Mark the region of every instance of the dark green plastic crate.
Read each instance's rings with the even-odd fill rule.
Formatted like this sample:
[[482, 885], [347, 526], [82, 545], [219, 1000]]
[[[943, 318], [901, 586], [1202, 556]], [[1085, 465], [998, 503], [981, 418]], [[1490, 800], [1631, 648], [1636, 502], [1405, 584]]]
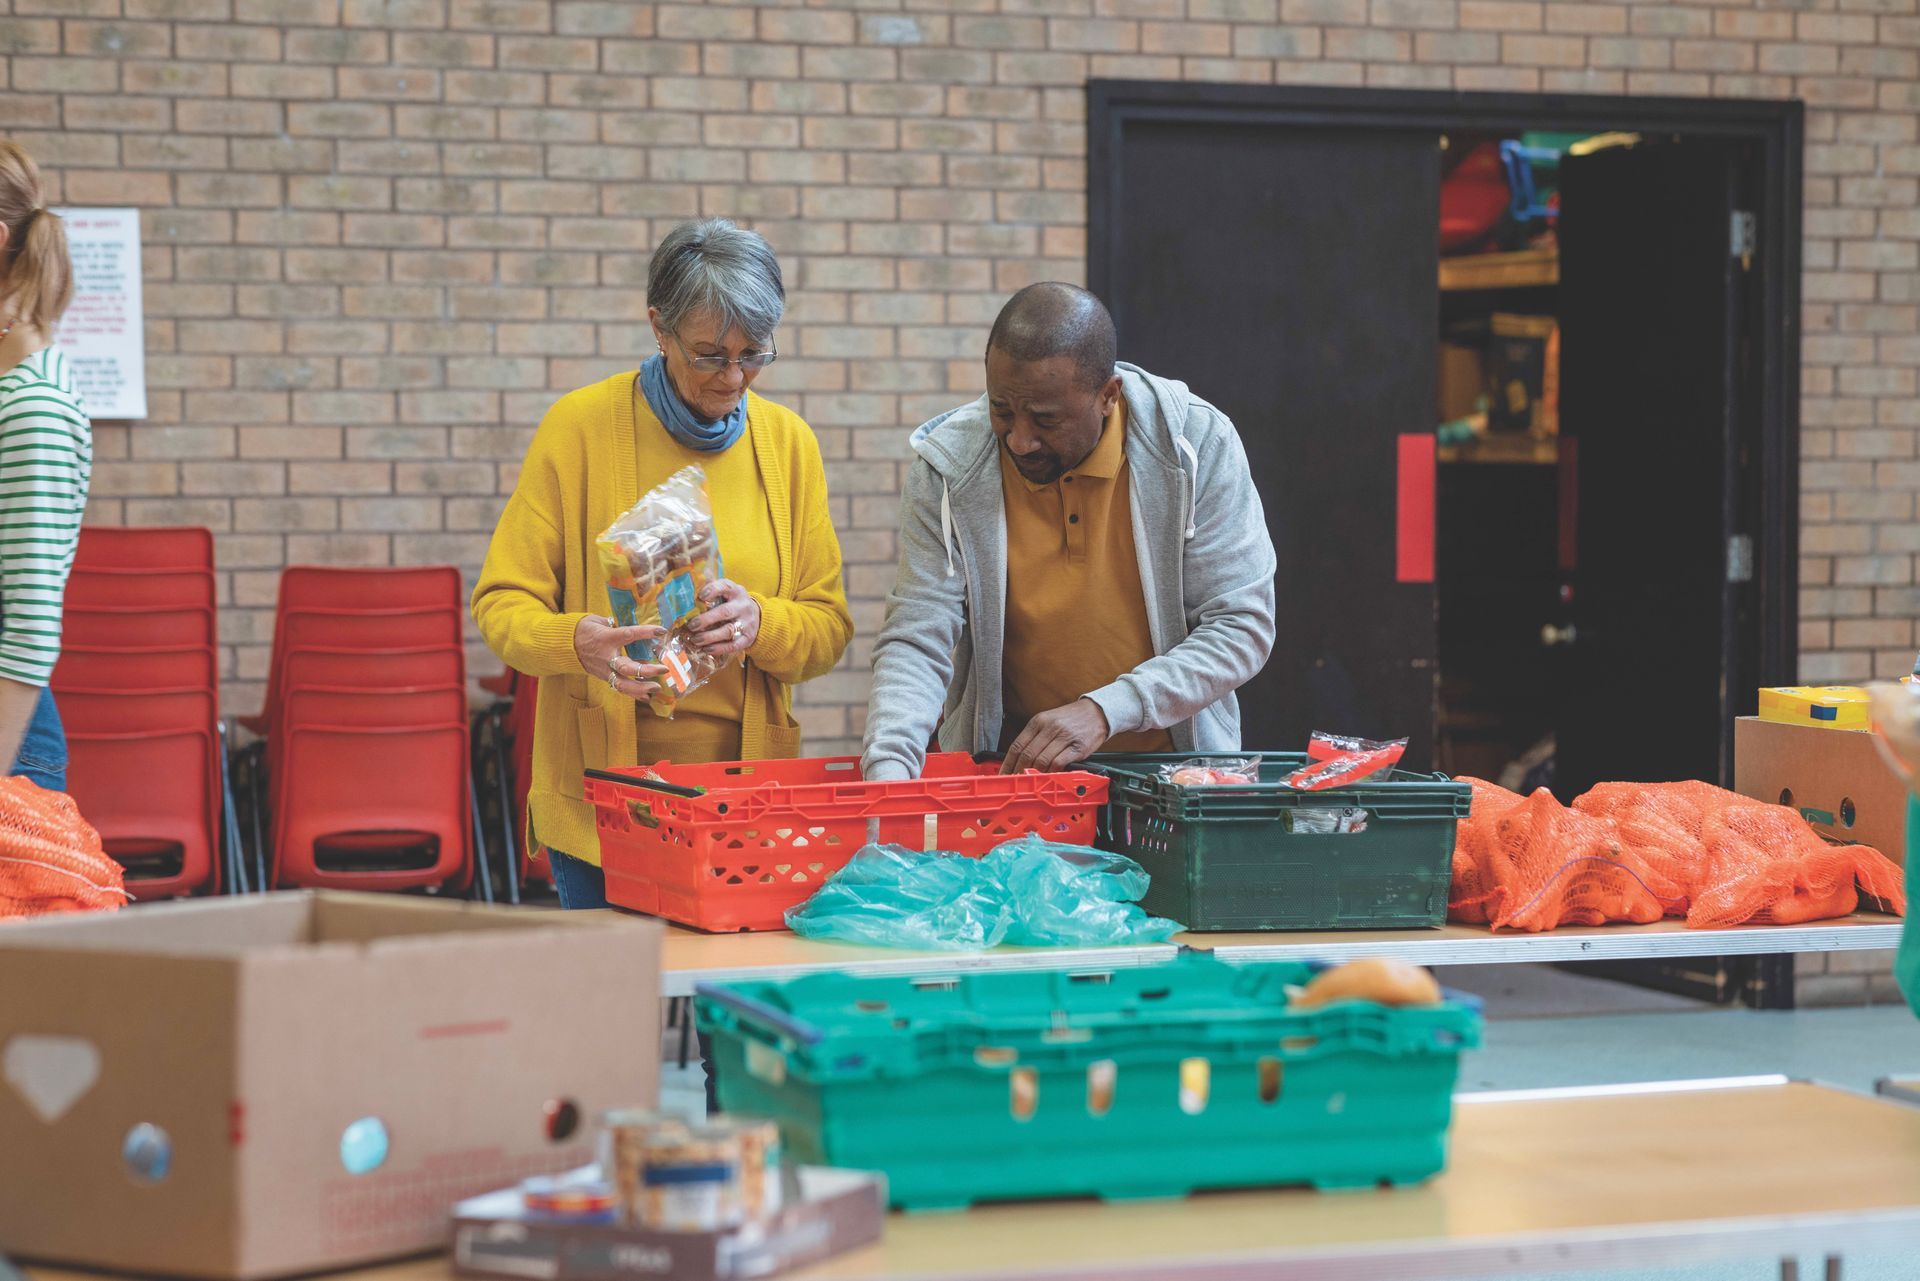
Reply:
[[[1438, 927], [1445, 919], [1457, 822], [1469, 813], [1472, 788], [1442, 776], [1395, 770], [1388, 780], [1313, 792], [1295, 791], [1279, 782], [1308, 761], [1303, 754], [1265, 753], [1259, 785], [1179, 787], [1157, 776], [1158, 766], [1206, 757], [1146, 754], [1097, 756], [1089, 765], [1111, 779], [1096, 845], [1138, 860], [1152, 878], [1143, 905], [1150, 913], [1179, 921], [1196, 931], [1372, 929]], [[1346, 835], [1294, 832], [1294, 816], [1305, 809], [1349, 807], [1368, 811], [1367, 830]]]
[[[1310, 1011], [1290, 1008], [1287, 988], [1307, 982], [1312, 969], [1296, 962], [1236, 966], [1191, 952], [1170, 963], [1094, 975], [1000, 971], [945, 978], [862, 978], [832, 972], [792, 980], [702, 986], [697, 1004], [699, 1024], [710, 1036], [722, 1109], [778, 1120], [789, 1152], [802, 1161], [886, 1172], [893, 1204], [910, 1208], [956, 1207], [988, 1200], [1093, 1195], [1111, 1199], [1168, 1196], [1203, 1188], [1308, 1184], [1324, 1188], [1416, 1183], [1442, 1170], [1460, 1049], [1479, 1043], [1479, 1017], [1456, 1004], [1396, 1009], [1356, 1000]], [[1181, 1088], [1185, 1060], [1207, 1063], [1204, 1098]], [[1033, 1108], [1025, 1118], [1014, 1113], [1028, 1074]]]

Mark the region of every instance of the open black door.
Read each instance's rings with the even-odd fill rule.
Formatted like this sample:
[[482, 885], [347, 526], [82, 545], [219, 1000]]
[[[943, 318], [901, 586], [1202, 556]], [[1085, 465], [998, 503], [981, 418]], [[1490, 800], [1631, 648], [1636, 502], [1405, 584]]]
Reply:
[[1743, 283], [1738, 152], [1708, 140], [1650, 144], [1566, 159], [1561, 169], [1561, 416], [1564, 466], [1572, 471], [1578, 507], [1569, 571], [1572, 602], [1555, 790], [1568, 800], [1602, 780], [1731, 782], [1731, 722], [1740, 683], [1753, 668], [1744, 584], [1751, 576], [1751, 545], [1745, 538], [1737, 414], [1748, 410], [1739, 334]]
[[1126, 120], [1096, 161], [1091, 285], [1114, 311], [1121, 357], [1183, 382], [1234, 419], [1245, 445], [1278, 555], [1278, 638], [1267, 669], [1239, 693], [1248, 746], [1302, 750], [1313, 729], [1410, 739], [1408, 764], [1423, 769], [1432, 755], [1434, 709], [1433, 448], [1440, 155], [1437, 132], [1296, 127], [1210, 112]]

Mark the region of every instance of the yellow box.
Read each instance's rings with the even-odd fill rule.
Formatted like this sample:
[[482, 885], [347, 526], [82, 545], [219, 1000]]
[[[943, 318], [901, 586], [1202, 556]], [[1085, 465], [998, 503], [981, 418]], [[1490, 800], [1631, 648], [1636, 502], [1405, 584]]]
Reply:
[[1858, 687], [1765, 687], [1759, 691], [1759, 719], [1777, 723], [1807, 725], [1821, 728], [1869, 731], [1871, 727], [1868, 694]]

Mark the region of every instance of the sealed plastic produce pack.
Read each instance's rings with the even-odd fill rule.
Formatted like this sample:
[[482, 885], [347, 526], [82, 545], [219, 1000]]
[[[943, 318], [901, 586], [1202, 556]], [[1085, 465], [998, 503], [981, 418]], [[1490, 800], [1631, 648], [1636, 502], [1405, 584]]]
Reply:
[[1217, 786], [1258, 784], [1260, 780], [1261, 756], [1242, 758], [1203, 757], [1160, 766], [1158, 772], [1161, 777], [1177, 786]]
[[666, 668], [650, 706], [657, 715], [670, 718], [679, 700], [711, 679], [730, 659], [712, 656], [694, 647], [688, 623], [705, 608], [700, 593], [725, 575], [703, 469], [689, 465], [646, 494], [599, 537], [596, 544], [606, 578], [614, 616], [622, 626], [659, 625], [668, 631], [658, 642], [635, 642], [627, 647], [627, 655], [636, 662], [661, 665]]
[[1399, 762], [1407, 746], [1408, 739], [1377, 741], [1316, 731], [1311, 737], [1308, 750], [1309, 764], [1288, 776], [1284, 785], [1300, 790], [1317, 791], [1366, 781], [1389, 770]]

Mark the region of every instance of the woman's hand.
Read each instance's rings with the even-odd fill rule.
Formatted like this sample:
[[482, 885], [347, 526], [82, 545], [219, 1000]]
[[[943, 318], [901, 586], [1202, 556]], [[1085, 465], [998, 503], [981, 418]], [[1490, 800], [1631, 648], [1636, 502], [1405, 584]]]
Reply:
[[745, 588], [730, 580], [720, 579], [702, 589], [701, 600], [709, 609], [689, 621], [688, 630], [694, 645], [709, 655], [720, 657], [748, 651], [757, 639], [761, 621], [761, 609]]
[[667, 671], [663, 666], [639, 663], [626, 656], [624, 647], [636, 641], [656, 641], [665, 634], [663, 627], [649, 625], [620, 627], [614, 619], [589, 615], [582, 618], [576, 627], [573, 644], [583, 670], [591, 677], [607, 679], [615, 691], [640, 702], [649, 702], [659, 688], [656, 679]]

